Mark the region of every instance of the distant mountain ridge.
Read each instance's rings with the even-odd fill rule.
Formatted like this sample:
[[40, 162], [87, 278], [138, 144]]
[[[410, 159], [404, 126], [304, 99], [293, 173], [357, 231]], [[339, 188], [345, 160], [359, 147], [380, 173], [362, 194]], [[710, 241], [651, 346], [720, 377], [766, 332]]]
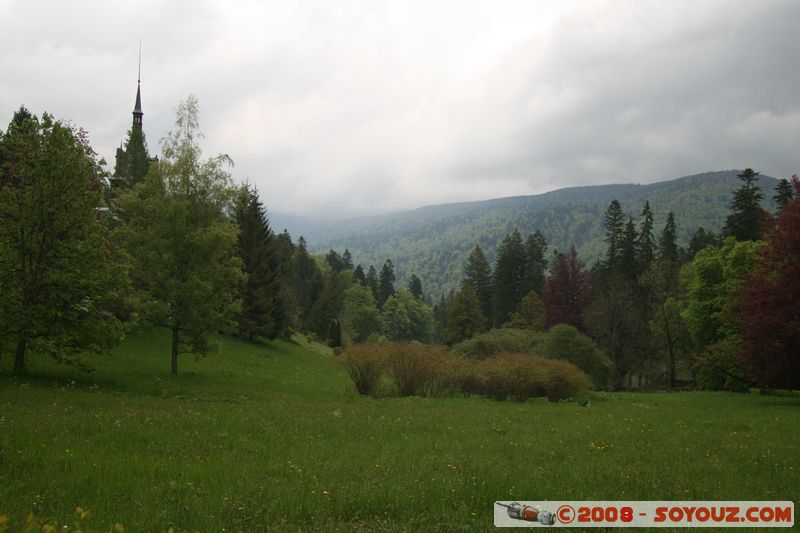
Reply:
[[[719, 233], [728, 214], [732, 193], [741, 183], [736, 176], [740, 170], [727, 170], [694, 175], [650, 184], [617, 184], [566, 188], [542, 194], [428, 206], [404, 212], [357, 218], [320, 225], [298, 219], [285, 221], [294, 238], [304, 235], [312, 252], [321, 253], [331, 248], [341, 252], [348, 247], [355, 263], [378, 268], [390, 257], [395, 265], [399, 286], [404, 286], [408, 277], [415, 272], [422, 280], [426, 295], [435, 297], [458, 286], [466, 257], [475, 244], [479, 243], [493, 264], [495, 247], [505, 235], [516, 229], [524, 235], [539, 230], [550, 244], [549, 253], [556, 249], [565, 250], [574, 245], [580, 256], [588, 265], [601, 258], [605, 252], [603, 216], [610, 201], [617, 199], [638, 225], [643, 204], [648, 199], [654, 213], [656, 236], [660, 233], [669, 210], [675, 213], [680, 243], [685, 245], [698, 226]], [[778, 180], [761, 175], [758, 183], [764, 194], [763, 207], [774, 211], [773, 192]], [[273, 225], [277, 232], [285, 226]]]

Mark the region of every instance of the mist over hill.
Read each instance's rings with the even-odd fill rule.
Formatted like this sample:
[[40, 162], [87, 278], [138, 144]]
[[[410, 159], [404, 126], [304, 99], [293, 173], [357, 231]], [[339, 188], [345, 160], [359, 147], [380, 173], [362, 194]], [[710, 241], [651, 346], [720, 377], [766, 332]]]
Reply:
[[[728, 170], [699, 174], [651, 184], [619, 184], [566, 188], [538, 195], [501, 198], [481, 201], [434, 205], [402, 212], [336, 221], [322, 221], [272, 214], [272, 226], [277, 231], [287, 228], [295, 241], [303, 234], [312, 253], [323, 253], [332, 248], [340, 252], [348, 247], [356, 264], [381, 266], [387, 258], [391, 258], [395, 266], [398, 287], [405, 286], [407, 278], [414, 273], [421, 278], [426, 295], [436, 298], [444, 292], [457, 287], [461, 278], [463, 265], [474, 244], [479, 243], [493, 264], [496, 246], [505, 235], [516, 229], [524, 235], [539, 230], [550, 244], [549, 253], [575, 246], [580, 256], [589, 266], [605, 254], [603, 215], [610, 202], [616, 198], [638, 224], [644, 201], [649, 201], [655, 216], [656, 236], [660, 233], [669, 210], [675, 213], [680, 245], [685, 245], [698, 227], [719, 233], [728, 214], [732, 193], [741, 183], [736, 176], [740, 170]], [[759, 183], [765, 198], [761, 205], [771, 211], [775, 210], [772, 198], [777, 179], [761, 175]]]

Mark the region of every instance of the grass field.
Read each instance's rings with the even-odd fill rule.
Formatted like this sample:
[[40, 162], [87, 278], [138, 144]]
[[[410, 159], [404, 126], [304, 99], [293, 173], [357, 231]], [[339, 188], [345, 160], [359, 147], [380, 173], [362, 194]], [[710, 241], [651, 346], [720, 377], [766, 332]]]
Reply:
[[800, 399], [728, 394], [596, 394], [589, 406], [540, 400], [516, 403], [470, 398], [390, 398], [378, 400], [358, 396], [346, 375], [325, 351], [282, 342], [259, 344], [223, 337], [221, 352], [199, 360], [184, 356], [178, 378], [169, 377], [169, 337], [161, 330], [145, 330], [132, 335], [112, 356], [91, 359], [96, 371], [90, 374], [35, 358], [30, 378], [12, 384], [8, 356], [0, 361], [0, 515], [11, 515], [11, 530], [31, 511], [60, 524], [69, 523], [78, 505], [91, 511], [90, 525], [100, 532], [121, 521], [129, 532], [166, 530], [169, 526], [203, 531], [324, 530], [387, 531], [490, 531], [494, 500], [650, 500], [800, 500]]

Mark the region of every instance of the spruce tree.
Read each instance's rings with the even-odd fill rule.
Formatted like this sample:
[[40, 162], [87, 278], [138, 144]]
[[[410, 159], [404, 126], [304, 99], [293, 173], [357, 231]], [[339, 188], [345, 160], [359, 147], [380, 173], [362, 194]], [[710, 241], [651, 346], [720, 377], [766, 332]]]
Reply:
[[548, 247], [548, 243], [541, 233], [537, 230], [526, 239], [526, 273], [525, 286], [523, 290], [527, 293], [531, 291], [535, 291], [537, 295], [541, 295], [543, 289], [548, 263], [546, 256], [546, 251]]
[[644, 272], [648, 270], [650, 265], [655, 258], [656, 244], [653, 232], [653, 214], [650, 207], [649, 201], [645, 201], [641, 216], [641, 222], [638, 240], [638, 260], [639, 272]]
[[761, 233], [762, 208], [760, 206], [760, 200], [764, 197], [756, 183], [759, 173], [748, 168], [736, 176], [744, 183], [734, 193], [731, 205], [731, 214], [727, 217], [723, 232], [724, 237], [731, 236], [740, 241], [754, 241], [759, 240]]
[[341, 257], [341, 262], [342, 270], [352, 270], [354, 267], [351, 252], [346, 248]]
[[637, 247], [638, 235], [632, 217], [629, 216], [629, 219], [625, 226], [623, 234], [622, 245], [620, 252], [619, 269], [622, 273], [630, 279], [635, 279], [637, 275]]
[[408, 289], [415, 298], [419, 299], [423, 299], [423, 290], [421, 280], [413, 273], [408, 283]]
[[659, 240], [659, 260], [663, 261], [678, 262], [679, 258], [677, 244], [677, 233], [674, 214], [671, 210], [668, 214], [666, 222]]
[[373, 265], [370, 265], [366, 277], [366, 285], [371, 291], [376, 302], [377, 303], [379, 299], [379, 282], [376, 269]]
[[604, 225], [606, 232], [605, 242], [608, 244], [607, 252], [606, 263], [610, 268], [615, 269], [619, 266], [623, 236], [624, 226], [624, 215], [620, 203], [615, 198], [607, 209], [604, 218]]
[[341, 256], [335, 250], [331, 249], [326, 255], [325, 259], [333, 271], [338, 273], [343, 270], [343, 265]]
[[294, 277], [294, 289], [299, 309], [300, 321], [305, 323], [308, 317], [312, 307], [321, 292], [324, 281], [322, 274], [315, 260], [308, 254], [306, 241], [301, 235], [295, 248], [295, 255], [294, 262], [295, 266]]
[[492, 323], [493, 309], [493, 303], [492, 270], [480, 246], [476, 244], [475, 248], [471, 251], [464, 268], [464, 278], [462, 284], [470, 283], [473, 287], [480, 304], [481, 311], [487, 321], [487, 327]]
[[395, 277], [394, 268], [391, 259], [387, 259], [382, 268], [379, 279], [377, 304], [379, 309], [381, 309], [386, 301], [395, 293], [395, 289], [394, 285], [395, 281]]
[[361, 265], [359, 263], [354, 270], [353, 275], [353, 281], [361, 285], [366, 285], [366, 278], [365, 274]]
[[494, 294], [493, 318], [495, 326], [500, 327], [510, 319], [511, 313], [516, 311], [522, 299], [526, 294], [525, 290], [526, 268], [526, 257], [525, 248], [520, 233], [516, 230], [504, 238], [497, 250], [497, 257], [493, 280]]
[[265, 209], [259, 198], [257, 189], [244, 184], [239, 191], [234, 206], [234, 215], [239, 228], [236, 250], [242, 260], [245, 277], [241, 295], [241, 309], [236, 318], [240, 334], [247, 335], [251, 340], [256, 336], [263, 336], [274, 340], [281, 332], [281, 321], [274, 315], [278, 306], [277, 297], [277, 282], [278, 267], [273, 233], [270, 227]]
[[[778, 207], [778, 215], [780, 216], [786, 208], [792, 201], [794, 198], [792, 187], [789, 181], [785, 178], [780, 180], [775, 189], [775, 194], [773, 198]], [[794, 174], [792, 177], [793, 180], [798, 177]]]
[[474, 287], [467, 281], [462, 286], [461, 290], [455, 294], [447, 308], [447, 326], [445, 330], [444, 342], [450, 346], [485, 330], [486, 319], [481, 312], [480, 305]]

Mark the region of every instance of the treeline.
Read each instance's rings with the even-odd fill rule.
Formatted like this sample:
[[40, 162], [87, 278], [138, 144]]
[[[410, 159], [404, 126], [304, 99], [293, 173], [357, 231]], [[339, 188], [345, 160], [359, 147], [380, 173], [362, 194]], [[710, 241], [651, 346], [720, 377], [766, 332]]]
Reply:
[[202, 159], [197, 100], [192, 96], [178, 107], [175, 130], [162, 141], [162, 157], [150, 157], [140, 123], [135, 120], [111, 177], [103, 169], [83, 132], [46, 114], [40, 119], [21, 107], [0, 139], [0, 353], [13, 355], [13, 375], [25, 374], [30, 353], [46, 353], [61, 361], [80, 365], [80, 353], [109, 351], [136, 323], [149, 323], [171, 330], [171, 372], [177, 374], [180, 354], [206, 354], [214, 349], [211, 333], [224, 332], [255, 338], [291, 337], [295, 331], [305, 331], [334, 346], [371, 339], [432, 341], [433, 313], [423, 301], [421, 281], [413, 275], [407, 289], [396, 290], [393, 263], [387, 259], [380, 270], [353, 265], [349, 252], [330, 252], [324, 259], [310, 256], [302, 236], [295, 244], [287, 232], [274, 234], [256, 188], [248, 185], [235, 186], [226, 168], [232, 161], [225, 155]]
[[672, 390], [681, 385], [712, 389], [744, 389], [752, 386], [797, 387], [800, 383], [800, 301], [798, 261], [800, 257], [800, 204], [797, 178], [780, 180], [773, 196], [779, 212], [773, 217], [759, 205], [764, 196], [757, 184], [758, 173], [749, 168], [739, 175], [742, 185], [734, 194], [722, 235], [697, 228], [685, 250], [677, 245], [678, 222], [671, 211], [660, 231], [653, 227], [653, 214], [646, 200], [636, 220], [615, 200], [610, 203], [603, 217], [606, 248], [604, 259], [587, 268], [573, 248], [566, 252], [556, 251], [546, 260], [548, 244], [538, 231], [524, 239], [516, 230], [503, 238], [492, 270], [479, 244], [474, 247], [466, 263], [460, 290], [442, 297], [434, 308], [437, 338], [451, 345], [496, 327], [544, 331], [558, 324], [569, 324], [587, 336], [612, 360], [612, 386], [619, 389], [650, 386]]

